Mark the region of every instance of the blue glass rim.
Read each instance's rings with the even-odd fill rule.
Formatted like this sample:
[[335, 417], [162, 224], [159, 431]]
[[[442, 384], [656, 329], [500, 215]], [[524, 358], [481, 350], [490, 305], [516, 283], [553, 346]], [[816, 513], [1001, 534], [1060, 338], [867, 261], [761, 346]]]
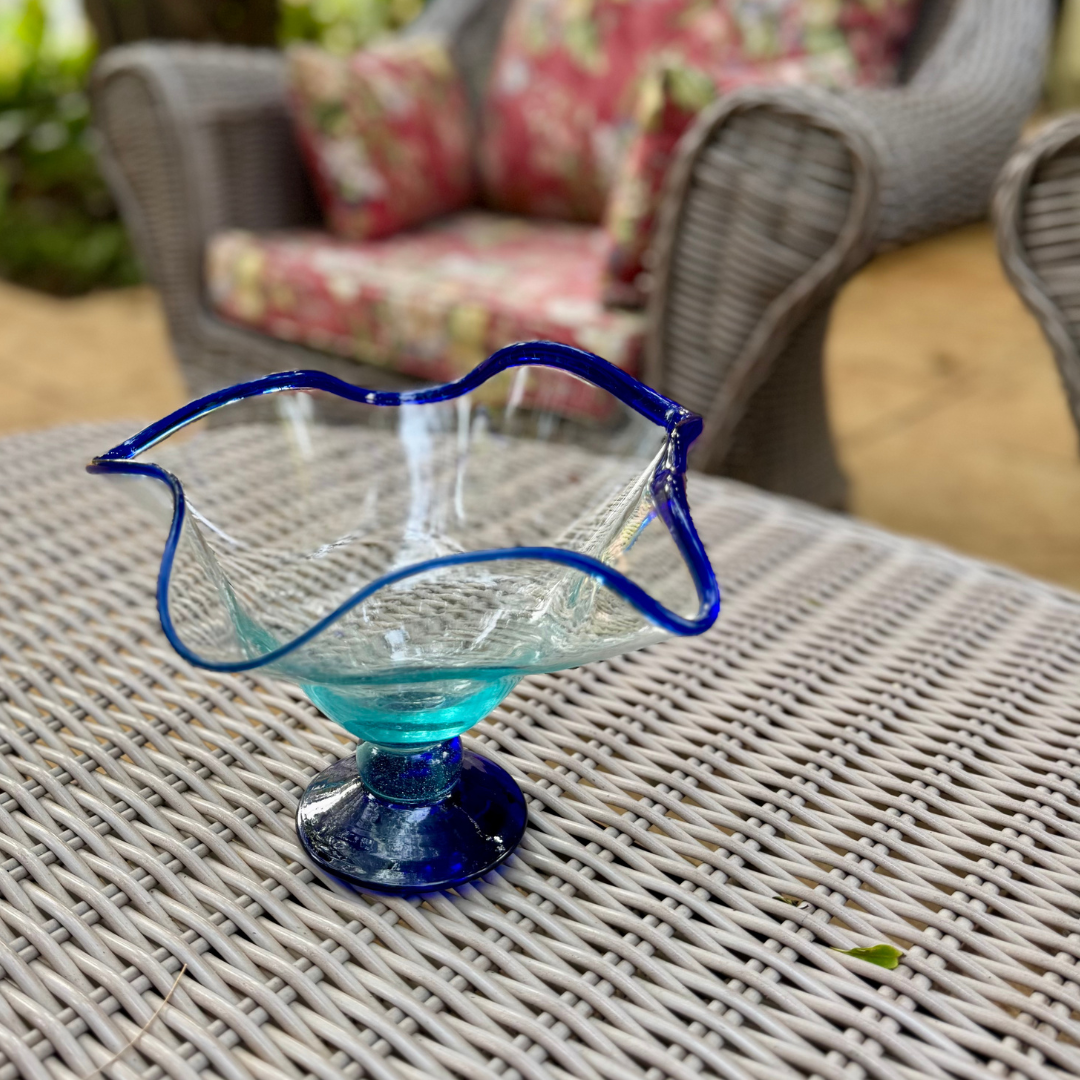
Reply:
[[[161, 625], [173, 649], [188, 662], [211, 671], [236, 672], [251, 670], [274, 663], [300, 648], [378, 590], [408, 577], [444, 567], [489, 561], [535, 559], [566, 565], [594, 578], [621, 596], [651, 622], [674, 636], [692, 636], [711, 628], [720, 612], [720, 593], [715, 574], [691, 518], [686, 494], [685, 477], [688, 450], [703, 429], [701, 417], [647, 386], [599, 356], [559, 343], [539, 341], [514, 344], [497, 351], [456, 382], [402, 391], [371, 391], [315, 369], [276, 373], [206, 394], [158, 420], [91, 461], [87, 472], [146, 476], [164, 483], [172, 493], [174, 510], [158, 573], [156, 595]], [[172, 568], [186, 514], [186, 499], [180, 480], [161, 466], [132, 460], [180, 429], [221, 408], [246, 399], [287, 391], [323, 391], [344, 399], [375, 406], [435, 403], [462, 397], [505, 370], [526, 365], [562, 370], [606, 391], [668, 433], [669, 454], [654, 474], [651, 491], [658, 515], [663, 520], [686, 563], [699, 597], [699, 611], [691, 619], [673, 612], [624, 575], [591, 556], [555, 547], [529, 546], [452, 554], [419, 562], [373, 580], [293, 640], [257, 658], [222, 663], [205, 659], [186, 647], [177, 634], [169, 611], [168, 596]]]

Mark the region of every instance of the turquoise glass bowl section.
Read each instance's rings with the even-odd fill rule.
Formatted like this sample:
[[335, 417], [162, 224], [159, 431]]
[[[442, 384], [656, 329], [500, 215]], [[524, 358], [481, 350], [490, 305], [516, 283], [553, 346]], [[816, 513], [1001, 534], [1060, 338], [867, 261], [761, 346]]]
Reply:
[[466, 671], [454, 679], [419, 681], [406, 685], [336, 687], [306, 684], [301, 687], [313, 703], [351, 734], [364, 741], [395, 745], [427, 744], [452, 738], [470, 729], [495, 709], [519, 681], [519, 676], [491, 678], [477, 672], [474, 678]]
[[502, 349], [455, 384], [398, 392], [366, 390], [319, 372], [287, 372], [231, 387], [192, 402], [93, 460], [88, 470], [121, 483], [168, 524], [156, 593], [163, 630], [177, 652], [192, 663], [216, 672], [264, 671], [297, 684], [323, 714], [361, 742], [357, 750], [316, 776], [300, 801], [296, 830], [309, 856], [323, 871], [366, 890], [402, 894], [454, 887], [489, 872], [512, 852], [526, 824], [525, 798], [505, 769], [462, 747], [458, 738], [491, 713], [524, 676], [592, 662], [710, 627], [720, 611], [718, 586], [689, 514], [685, 478], [688, 448], [701, 430], [701, 419], [594, 355], [545, 341]]

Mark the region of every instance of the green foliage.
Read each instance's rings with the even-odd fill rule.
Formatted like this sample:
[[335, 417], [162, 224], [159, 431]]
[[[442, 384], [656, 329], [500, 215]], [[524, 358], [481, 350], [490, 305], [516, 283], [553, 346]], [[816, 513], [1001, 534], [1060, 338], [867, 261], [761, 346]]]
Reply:
[[[95, 50], [87, 29], [60, 35], [52, 24], [47, 0], [10, 0], [0, 3], [0, 277], [60, 295], [75, 295], [97, 287], [129, 285], [139, 279], [137, 265], [107, 188], [95, 165], [85, 85]], [[425, 0], [279, 0], [279, 39], [283, 44], [299, 40], [315, 41], [336, 52], [347, 52], [412, 20], [422, 8]], [[224, 19], [224, 6], [212, 9]]]
[[279, 39], [282, 45], [297, 41], [313, 41], [334, 52], [347, 53], [383, 34], [397, 29], [411, 21], [423, 8], [425, 0], [280, 0]]
[[858, 947], [846, 950], [833, 949], [843, 954], [890, 970], [895, 969], [904, 955], [902, 951], [888, 944], [881, 944], [871, 947]]
[[77, 294], [99, 286], [125, 285], [138, 281], [138, 271], [109, 193], [97, 170], [92, 153], [88, 103], [84, 88], [94, 50], [88, 38], [58, 43], [50, 33], [43, 0], [26, 0], [19, 6], [7, 8], [0, 23], [0, 277], [60, 295]]

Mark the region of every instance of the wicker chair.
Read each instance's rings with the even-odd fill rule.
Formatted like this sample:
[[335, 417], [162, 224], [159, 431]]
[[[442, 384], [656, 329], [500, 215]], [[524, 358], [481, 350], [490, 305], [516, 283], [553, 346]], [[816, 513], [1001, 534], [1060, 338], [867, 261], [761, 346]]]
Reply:
[[1080, 114], [1070, 115], [1046, 125], [1011, 157], [1001, 174], [993, 202], [998, 245], [1003, 267], [1025, 303], [1039, 321], [1055, 357], [1075, 423], [1080, 433]]
[[[810, 88], [739, 91], [708, 108], [685, 139], [669, 182], [652, 264], [654, 281], [647, 310], [646, 379], [709, 419], [695, 465], [828, 506], [843, 506], [846, 486], [830, 437], [821, 365], [831, 304], [842, 283], [877, 250], [926, 236], [985, 214], [993, 181], [1038, 95], [1051, 18], [1051, 0], [925, 0], [897, 89], [832, 93]], [[199, 392], [271, 370], [317, 366], [370, 386], [402, 385], [402, 377], [245, 331], [213, 316], [204, 295], [203, 254], [207, 238], [228, 226], [257, 230], [310, 225], [320, 220], [289, 128], [280, 55], [225, 47], [143, 44], [112, 50], [98, 65], [91, 90], [104, 167], [149, 276], [162, 291], [172, 339], [192, 390]], [[409, 32], [444, 35], [478, 108], [508, 0], [434, 0]]]

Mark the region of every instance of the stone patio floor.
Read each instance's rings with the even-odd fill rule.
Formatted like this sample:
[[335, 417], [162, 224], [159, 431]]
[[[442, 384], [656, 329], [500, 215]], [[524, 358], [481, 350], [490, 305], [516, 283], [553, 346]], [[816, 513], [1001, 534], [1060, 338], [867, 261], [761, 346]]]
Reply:
[[[837, 307], [829, 340], [828, 375], [832, 415], [843, 461], [852, 481], [852, 512], [896, 531], [916, 535], [1080, 589], [1080, 457], [1077, 439], [1050, 354], [1037, 326], [1002, 277], [988, 225], [976, 225], [878, 258], [847, 287]], [[158, 417], [183, 400], [184, 389], [168, 348], [160, 306], [152, 289], [142, 288], [61, 301], [0, 284], [0, 434], [81, 420], [130, 418], [134, 430], [138, 421]]]

